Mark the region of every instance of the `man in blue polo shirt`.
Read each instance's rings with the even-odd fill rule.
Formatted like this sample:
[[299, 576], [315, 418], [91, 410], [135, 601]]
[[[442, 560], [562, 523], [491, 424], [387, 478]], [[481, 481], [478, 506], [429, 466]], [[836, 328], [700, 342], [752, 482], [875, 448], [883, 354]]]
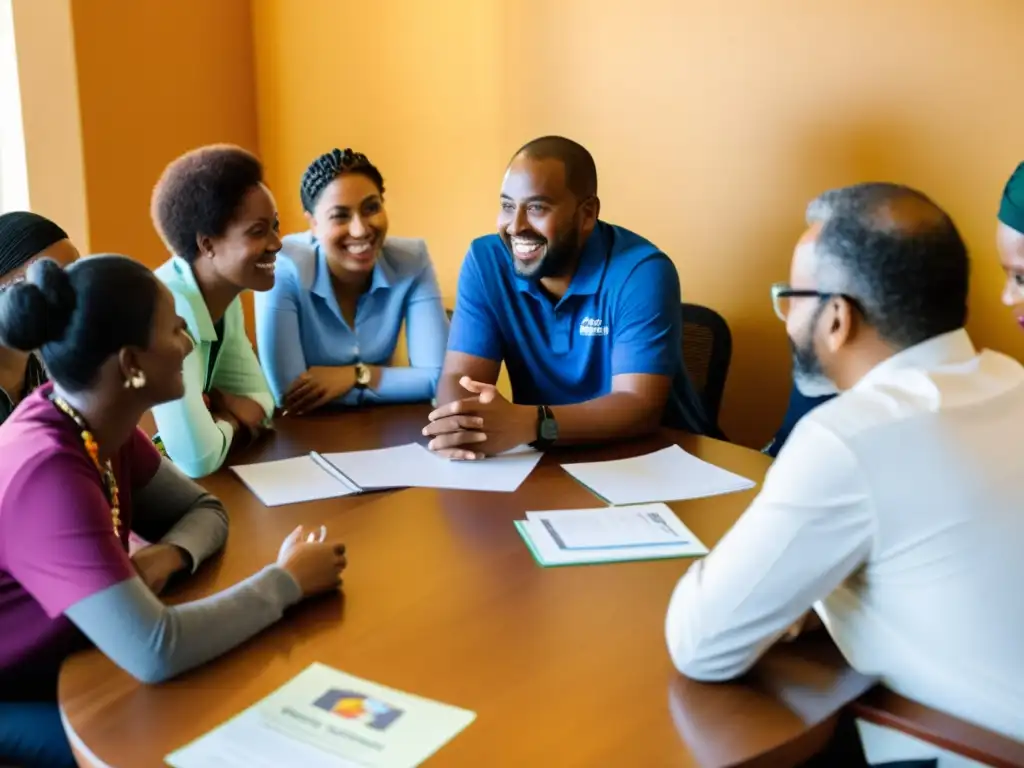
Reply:
[[[702, 434], [713, 431], [683, 371], [681, 352], [682, 332], [679, 279], [673, 263], [651, 243], [628, 230], [600, 221], [596, 168], [591, 154], [577, 143], [563, 137], [545, 137], [530, 142], [513, 156], [503, 180], [497, 233], [474, 240], [462, 266], [447, 352], [437, 392], [438, 405], [423, 433], [431, 437], [430, 448], [453, 459], [472, 459], [495, 454], [526, 442], [542, 448], [555, 444], [603, 442], [652, 432], [662, 423]], [[513, 390], [512, 404], [495, 390], [502, 361], [506, 362]]]

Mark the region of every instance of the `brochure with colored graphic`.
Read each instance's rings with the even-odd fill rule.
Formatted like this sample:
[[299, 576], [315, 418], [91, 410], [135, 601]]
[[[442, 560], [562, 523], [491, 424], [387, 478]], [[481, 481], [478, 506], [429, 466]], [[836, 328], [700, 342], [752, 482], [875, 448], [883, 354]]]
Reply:
[[258, 768], [298, 764], [306, 768], [412, 768], [419, 765], [469, 725], [476, 717], [475, 713], [382, 686], [333, 669], [316, 662], [271, 695], [213, 731], [165, 758], [171, 768]]
[[707, 548], [678, 518], [666, 504], [659, 503], [622, 507], [536, 512], [527, 512], [525, 521], [515, 521], [516, 528], [536, 560], [542, 566], [552, 566], [700, 556], [707, 554]]

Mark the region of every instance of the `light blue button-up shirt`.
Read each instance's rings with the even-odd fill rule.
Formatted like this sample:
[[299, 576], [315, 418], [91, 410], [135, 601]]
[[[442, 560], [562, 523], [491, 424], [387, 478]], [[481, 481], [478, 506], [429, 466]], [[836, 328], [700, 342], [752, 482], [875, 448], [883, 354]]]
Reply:
[[[446, 349], [449, 324], [433, 267], [424, 240], [387, 237], [378, 256], [369, 289], [358, 299], [354, 329], [345, 321], [334, 293], [326, 257], [309, 232], [286, 236], [277, 258], [274, 289], [255, 295], [255, 315], [259, 355], [275, 399], [280, 404], [290, 384], [311, 366], [350, 366], [359, 362], [383, 368], [377, 390], [351, 390], [338, 401], [342, 404], [430, 401], [434, 396]], [[405, 322], [410, 366], [390, 367], [403, 321]]]

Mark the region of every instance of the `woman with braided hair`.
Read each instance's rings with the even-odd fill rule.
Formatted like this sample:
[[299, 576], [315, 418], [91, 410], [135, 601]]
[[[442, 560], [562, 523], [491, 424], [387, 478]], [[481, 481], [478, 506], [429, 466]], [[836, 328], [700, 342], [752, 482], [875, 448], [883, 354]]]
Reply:
[[[78, 259], [79, 254], [63, 229], [49, 219], [31, 212], [17, 211], [0, 215], [0, 292], [24, 279], [26, 269], [40, 258], [50, 258], [63, 267]], [[35, 353], [0, 346], [0, 424], [7, 419], [21, 400], [46, 381], [47, 377], [43, 366]]]
[[[433, 398], [447, 343], [448, 321], [425, 241], [387, 236], [388, 220], [384, 204], [384, 185], [381, 173], [362, 153], [336, 149], [313, 160], [302, 177], [300, 193], [309, 231], [284, 237], [273, 289], [256, 297], [257, 340], [262, 363], [276, 400], [288, 413], [303, 414], [328, 404], [356, 405], [366, 403], [429, 401]], [[402, 367], [390, 365], [404, 320], [410, 364]]]

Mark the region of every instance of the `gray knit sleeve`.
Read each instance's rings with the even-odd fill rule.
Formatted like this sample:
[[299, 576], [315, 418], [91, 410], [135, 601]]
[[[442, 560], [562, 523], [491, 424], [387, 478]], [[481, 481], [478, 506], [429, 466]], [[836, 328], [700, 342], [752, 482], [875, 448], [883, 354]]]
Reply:
[[300, 601], [302, 596], [299, 584], [278, 565], [271, 565], [238, 584], [206, 598], [175, 606], [164, 605], [137, 576], [121, 582], [79, 601], [65, 612], [69, 619], [109, 658], [140, 681], [147, 683], [161, 682], [223, 654], [279, 620], [286, 608]]
[[228, 516], [221, 502], [182, 472], [169, 459], [163, 458], [157, 472], [145, 487], [133, 490], [133, 530], [148, 541], [176, 545], [189, 554], [191, 570], [195, 571], [202, 561], [222, 548], [228, 535]]

